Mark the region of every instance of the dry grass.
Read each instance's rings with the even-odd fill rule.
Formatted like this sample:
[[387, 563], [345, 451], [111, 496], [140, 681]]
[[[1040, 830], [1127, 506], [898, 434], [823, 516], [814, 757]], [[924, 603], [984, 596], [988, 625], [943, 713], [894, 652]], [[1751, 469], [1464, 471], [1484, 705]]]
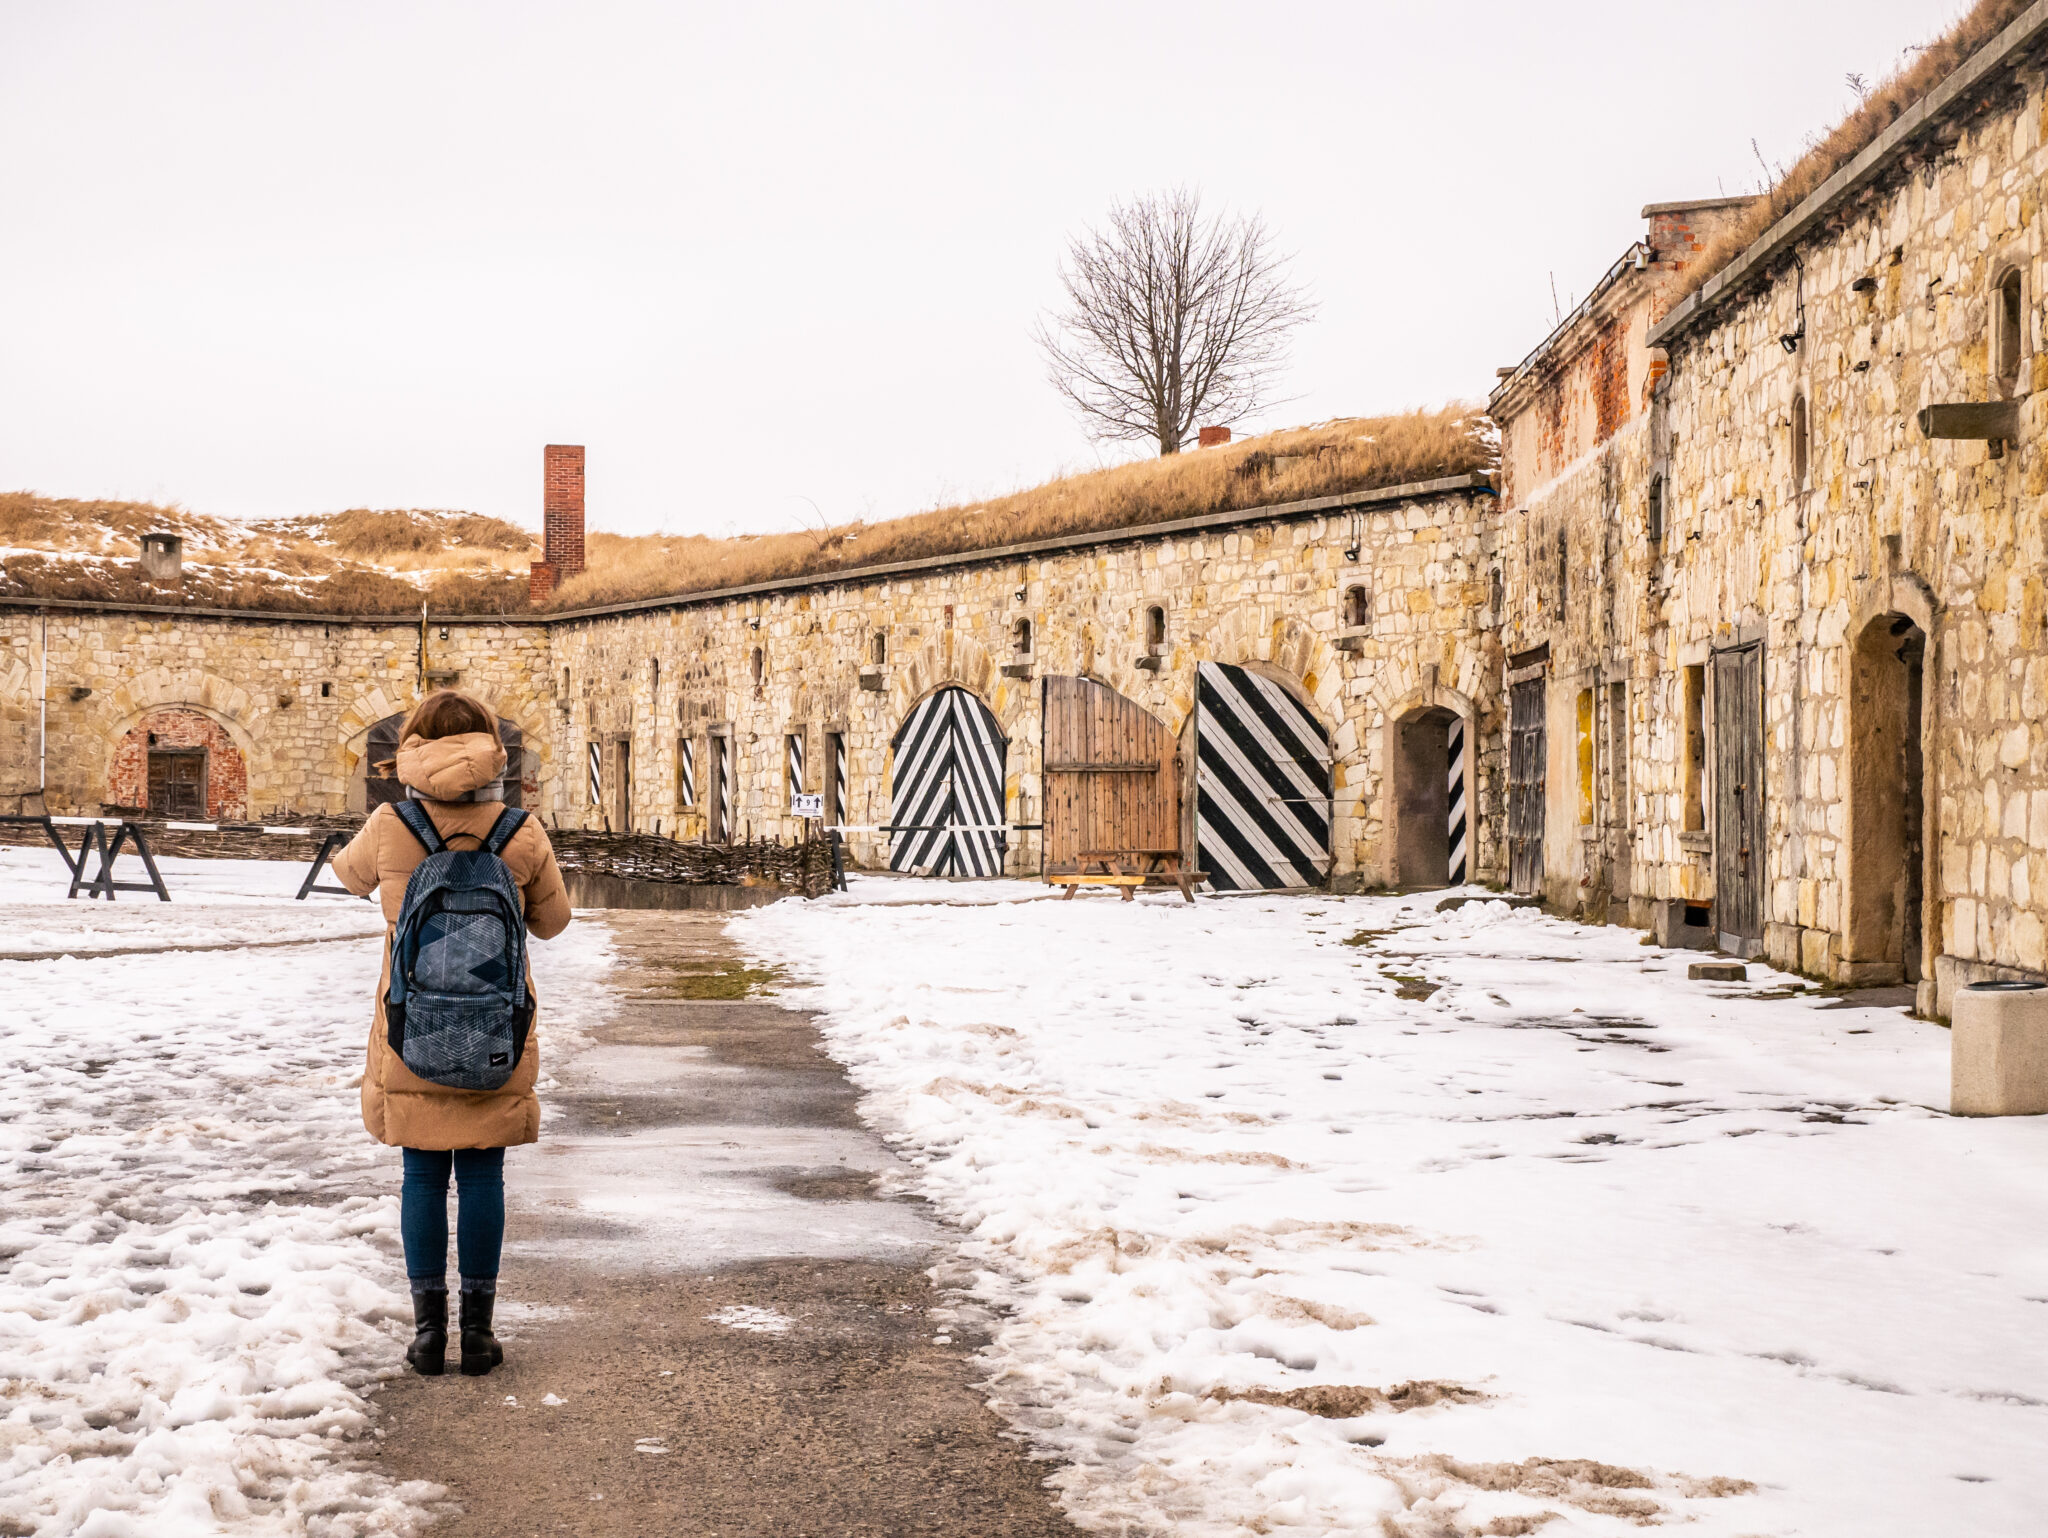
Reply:
[[[588, 570], [558, 590], [552, 609], [714, 589], [984, 549], [1031, 540], [1106, 531], [1491, 469], [1497, 459], [1492, 431], [1477, 406], [1455, 405], [1396, 416], [1344, 419], [1215, 448], [1072, 476], [990, 501], [823, 531], [740, 537], [587, 535]], [[539, 555], [528, 530], [484, 515], [442, 510], [360, 509], [320, 516], [235, 523], [163, 504], [53, 499], [21, 492], [0, 494], [0, 545], [16, 547], [0, 564], [0, 594], [316, 613], [415, 613], [423, 595], [437, 612], [480, 614], [527, 611], [525, 563]], [[186, 537], [184, 582], [176, 592], [144, 581], [135, 567], [139, 535], [162, 528]]]
[[873, 524], [854, 524], [822, 531], [716, 539], [699, 536], [588, 536], [586, 571], [562, 585], [548, 607], [565, 608], [692, 592], [973, 551], [1039, 539], [1106, 531], [1491, 469], [1496, 459], [1492, 433], [1476, 406], [1460, 405], [1384, 418], [1353, 418], [1067, 477], [1011, 495]]
[[1766, 231], [1863, 150], [2029, 6], [2032, 0], [1981, 0], [1949, 30], [1913, 56], [1911, 63], [1870, 91], [1853, 114], [1817, 142], [1723, 233], [1709, 242], [1684, 276], [1679, 299], [1696, 290], [1756, 242]]

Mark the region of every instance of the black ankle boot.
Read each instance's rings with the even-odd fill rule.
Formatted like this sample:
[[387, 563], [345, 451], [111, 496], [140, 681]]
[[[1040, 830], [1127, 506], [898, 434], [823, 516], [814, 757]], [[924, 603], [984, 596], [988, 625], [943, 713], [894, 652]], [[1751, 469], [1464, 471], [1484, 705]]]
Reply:
[[430, 1287], [414, 1287], [412, 1291], [416, 1334], [406, 1353], [406, 1360], [416, 1373], [425, 1376], [438, 1376], [444, 1374], [447, 1340], [448, 1294], [444, 1284]]
[[475, 1376], [487, 1374], [503, 1361], [503, 1352], [492, 1329], [495, 1298], [495, 1280], [477, 1281], [464, 1277], [460, 1291], [460, 1365], [463, 1374]]

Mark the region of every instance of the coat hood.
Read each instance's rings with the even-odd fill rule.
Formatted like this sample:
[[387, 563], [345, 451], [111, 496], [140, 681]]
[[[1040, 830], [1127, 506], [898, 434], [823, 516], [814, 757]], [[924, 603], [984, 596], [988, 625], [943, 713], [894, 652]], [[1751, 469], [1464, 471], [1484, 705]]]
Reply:
[[414, 736], [406, 738], [398, 750], [396, 764], [398, 780], [425, 798], [438, 801], [456, 801], [501, 779], [507, 764], [507, 755], [495, 734], [475, 732], [429, 740]]

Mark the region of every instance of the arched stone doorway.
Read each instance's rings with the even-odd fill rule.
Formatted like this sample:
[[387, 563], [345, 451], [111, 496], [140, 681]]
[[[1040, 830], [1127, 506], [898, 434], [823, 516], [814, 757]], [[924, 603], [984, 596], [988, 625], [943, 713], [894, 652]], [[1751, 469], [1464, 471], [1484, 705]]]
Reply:
[[1395, 846], [1394, 871], [1396, 883], [1403, 888], [1434, 888], [1463, 884], [1467, 878], [1468, 852], [1465, 727], [1461, 716], [1440, 704], [1411, 710], [1396, 720], [1393, 735], [1394, 816], [1391, 831]]
[[[350, 805], [366, 813], [379, 806], [402, 799], [406, 791], [396, 776], [396, 759], [401, 729], [409, 712], [397, 712], [374, 722], [367, 730], [364, 749], [357, 772], [361, 795], [351, 794]], [[505, 805], [523, 807], [524, 779], [530, 761], [523, 745], [523, 731], [515, 722], [500, 716], [498, 724], [500, 738], [506, 750]]]
[[197, 821], [241, 820], [248, 816], [248, 772], [243, 753], [224, 727], [197, 709], [173, 706], [152, 710], [137, 720], [118, 742], [110, 764], [104, 802], [109, 808], [136, 809], [164, 819]]
[[1926, 635], [1913, 617], [1893, 612], [1873, 617], [1857, 635], [1851, 659], [1848, 874], [1845, 956], [1856, 982], [1919, 981], [1923, 950], [1925, 774], [1921, 735]]

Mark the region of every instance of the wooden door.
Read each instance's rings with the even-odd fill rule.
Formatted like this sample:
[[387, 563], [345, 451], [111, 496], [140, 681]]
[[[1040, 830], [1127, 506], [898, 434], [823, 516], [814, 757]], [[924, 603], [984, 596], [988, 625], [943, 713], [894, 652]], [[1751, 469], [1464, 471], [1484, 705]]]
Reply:
[[1539, 677], [1515, 682], [1510, 691], [1510, 751], [1507, 818], [1511, 890], [1531, 895], [1540, 892], [1544, 868], [1543, 851], [1547, 773], [1546, 708], [1546, 681]]
[[1197, 669], [1196, 862], [1217, 890], [1289, 890], [1323, 885], [1331, 865], [1332, 755], [1329, 734], [1310, 709], [1277, 682], [1240, 667], [1204, 661]]
[[1762, 951], [1765, 867], [1763, 700], [1763, 647], [1758, 644], [1714, 654], [1713, 665], [1714, 742], [1713, 831], [1715, 887], [1714, 914], [1720, 948], [1746, 958]]
[[1180, 766], [1176, 742], [1168, 727], [1135, 702], [1103, 684], [1085, 678], [1049, 676], [1044, 679], [1043, 741], [1045, 862], [1047, 871], [1073, 871], [1085, 853], [1180, 853]]
[[153, 750], [147, 756], [148, 810], [157, 817], [184, 820], [204, 820], [206, 812], [207, 755], [205, 749]]

